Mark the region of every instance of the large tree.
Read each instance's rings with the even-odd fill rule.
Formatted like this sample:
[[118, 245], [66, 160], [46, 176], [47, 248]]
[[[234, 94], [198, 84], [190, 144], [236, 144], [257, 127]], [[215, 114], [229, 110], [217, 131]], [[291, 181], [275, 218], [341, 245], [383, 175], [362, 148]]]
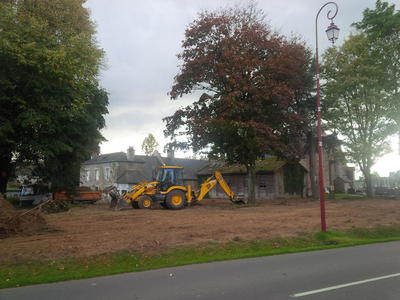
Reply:
[[373, 189], [371, 181], [371, 169], [377, 158], [388, 151], [387, 137], [394, 132], [393, 122], [388, 117], [391, 108], [387, 103], [386, 94], [380, 83], [382, 69], [374, 63], [375, 58], [371, 54], [368, 40], [364, 34], [351, 35], [340, 48], [331, 48], [326, 52], [323, 76], [325, 81], [324, 88], [324, 107], [327, 111], [323, 113], [328, 123], [328, 128], [337, 130], [343, 138], [343, 142], [348, 158], [358, 165], [365, 178], [368, 196], [373, 196]]
[[83, 7], [84, 0], [44, 0], [2, 1], [0, 3], [0, 171], [0, 193], [5, 191], [12, 164], [24, 164], [34, 168], [35, 172], [45, 180], [53, 183], [53, 188], [64, 188], [76, 185], [79, 180], [79, 165], [97, 146], [103, 138], [98, 130], [105, 126], [103, 115], [107, 113], [108, 95], [98, 84], [98, 76], [102, 61], [103, 52], [98, 46], [94, 37], [95, 31], [87, 9]]
[[326, 101], [323, 106], [327, 109], [326, 115], [330, 128], [337, 129], [344, 138], [344, 144], [348, 158], [358, 165], [365, 178], [368, 196], [373, 196], [373, 189], [371, 181], [371, 168], [378, 158], [390, 150], [386, 139], [394, 133], [396, 128], [400, 133], [400, 52], [399, 48], [400, 38], [400, 12], [395, 10], [395, 6], [382, 1], [378, 0], [374, 9], [366, 9], [363, 14], [363, 19], [359, 22], [353, 24], [357, 30], [356, 34], [350, 36], [340, 48], [330, 49], [326, 52], [324, 70]]
[[[304, 129], [307, 123], [302, 110], [306, 109], [310, 96], [309, 90], [312, 85], [312, 78], [309, 71], [311, 55], [302, 42], [296, 39], [289, 39], [273, 31], [265, 22], [263, 13], [251, 5], [247, 7], [228, 9], [212, 12], [203, 12], [190, 24], [185, 33], [185, 38], [182, 44], [183, 52], [178, 56], [182, 63], [179, 73], [176, 77], [170, 95], [173, 100], [196, 91], [202, 94], [193, 104], [178, 110], [172, 116], [166, 117], [166, 135], [170, 137], [173, 145], [183, 148], [191, 147], [195, 152], [206, 149], [210, 158], [220, 159], [230, 163], [239, 163], [247, 166], [249, 201], [254, 203], [255, 162], [266, 154], [274, 154], [290, 160], [298, 160], [302, 156]], [[179, 139], [183, 135], [185, 139]]]
[[396, 122], [399, 139], [399, 152], [400, 150], [400, 46], [400, 10], [396, 10], [395, 5], [383, 1], [377, 0], [375, 9], [366, 9], [363, 13], [363, 19], [359, 22], [355, 23], [354, 26], [367, 37], [369, 50], [374, 59], [373, 64], [382, 71], [374, 76], [380, 76], [380, 88], [385, 91], [385, 106], [390, 106], [389, 117]]

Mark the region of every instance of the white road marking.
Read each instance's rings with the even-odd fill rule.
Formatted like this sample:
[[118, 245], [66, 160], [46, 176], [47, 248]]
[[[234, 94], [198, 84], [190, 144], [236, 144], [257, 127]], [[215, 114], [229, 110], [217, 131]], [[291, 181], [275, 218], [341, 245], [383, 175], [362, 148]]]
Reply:
[[386, 279], [400, 276], [400, 273], [396, 273], [394, 274], [387, 275], [385, 276], [377, 277], [360, 281], [353, 282], [334, 286], [315, 290], [299, 293], [291, 295], [290, 296], [294, 298], [301, 297], [314, 294], [321, 293], [333, 290], [347, 287], [351, 286], [358, 285], [370, 282]]

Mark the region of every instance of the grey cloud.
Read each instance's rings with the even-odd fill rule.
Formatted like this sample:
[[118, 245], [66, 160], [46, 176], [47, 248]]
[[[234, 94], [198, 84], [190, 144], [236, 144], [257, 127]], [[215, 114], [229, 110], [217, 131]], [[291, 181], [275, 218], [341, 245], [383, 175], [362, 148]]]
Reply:
[[[190, 96], [174, 101], [170, 101], [167, 94], [173, 83], [173, 78], [178, 71], [179, 62], [175, 56], [181, 51], [181, 44], [186, 26], [195, 19], [198, 13], [205, 9], [211, 10], [232, 5], [236, 2], [225, 0], [157, 0], [143, 1], [121, 0], [112, 1], [106, 0], [88, 0], [85, 5], [91, 10], [93, 19], [97, 24], [99, 45], [106, 51], [107, 69], [102, 71], [101, 82], [110, 94], [110, 114], [106, 117], [107, 127], [103, 133], [109, 141], [102, 145], [102, 152], [119, 151], [134, 143], [140, 145], [145, 132], [154, 132], [159, 139], [163, 138], [162, 133], [164, 126], [162, 118], [173, 113], [178, 107], [186, 105], [194, 98]], [[316, 12], [326, 1], [311, 0], [307, 1], [293, 0], [279, 1], [266, 0], [258, 2], [258, 6], [266, 13], [272, 27], [278, 29], [282, 34], [289, 35], [293, 33], [302, 35], [310, 48], [314, 50], [314, 23]], [[340, 44], [351, 30], [350, 24], [360, 19], [364, 8], [374, 6], [375, 0], [353, 1], [337, 0], [340, 10], [334, 22], [341, 28]], [[325, 28], [329, 25], [326, 16], [327, 10], [321, 14], [319, 27], [321, 53], [329, 44], [324, 35]], [[247, 1], [240, 1], [236, 3], [247, 3]]]

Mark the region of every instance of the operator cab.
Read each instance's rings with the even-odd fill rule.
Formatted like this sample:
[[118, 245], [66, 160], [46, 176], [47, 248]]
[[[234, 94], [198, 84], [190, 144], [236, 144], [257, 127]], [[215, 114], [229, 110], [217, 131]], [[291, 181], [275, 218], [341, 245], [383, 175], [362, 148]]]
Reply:
[[158, 170], [156, 178], [156, 181], [159, 182], [159, 186], [161, 191], [165, 191], [169, 189], [170, 187], [175, 186], [182, 186], [184, 185], [183, 176], [183, 167], [173, 166], [161, 166]]

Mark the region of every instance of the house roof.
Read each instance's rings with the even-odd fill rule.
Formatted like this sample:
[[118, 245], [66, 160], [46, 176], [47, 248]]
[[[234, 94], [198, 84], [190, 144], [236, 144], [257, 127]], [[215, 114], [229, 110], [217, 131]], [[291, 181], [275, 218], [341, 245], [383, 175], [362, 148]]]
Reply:
[[89, 160], [86, 161], [82, 164], [87, 165], [94, 164], [107, 163], [114, 162], [127, 161], [127, 158], [126, 153], [122, 152], [116, 152], [114, 153], [103, 154], [96, 156], [95, 156]]
[[[227, 165], [222, 162], [213, 162], [206, 166], [200, 170], [199, 169], [198, 175], [211, 175], [214, 171], [219, 170], [223, 174], [243, 174], [247, 173], [246, 167], [243, 165], [233, 164], [235, 165]], [[270, 172], [275, 171], [279, 169], [284, 166], [288, 162], [280, 160], [275, 157], [270, 157], [263, 160], [256, 161], [255, 172]]]
[[189, 180], [197, 180], [197, 175], [199, 170], [209, 165], [210, 163], [209, 161], [192, 159], [172, 158], [167, 158], [164, 160], [167, 165], [171, 165], [182, 166], [184, 169], [184, 179]]

